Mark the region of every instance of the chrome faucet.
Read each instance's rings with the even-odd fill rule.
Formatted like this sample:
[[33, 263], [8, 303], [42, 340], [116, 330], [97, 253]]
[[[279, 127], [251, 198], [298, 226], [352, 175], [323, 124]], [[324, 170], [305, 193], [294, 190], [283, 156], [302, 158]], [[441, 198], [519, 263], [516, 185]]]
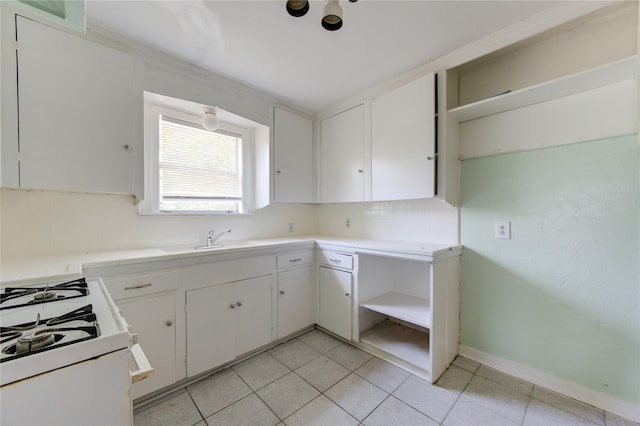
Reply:
[[224, 234], [227, 233], [231, 233], [231, 229], [227, 229], [214, 236], [214, 230], [209, 231], [207, 238], [207, 245], [208, 247], [213, 246], [216, 241]]

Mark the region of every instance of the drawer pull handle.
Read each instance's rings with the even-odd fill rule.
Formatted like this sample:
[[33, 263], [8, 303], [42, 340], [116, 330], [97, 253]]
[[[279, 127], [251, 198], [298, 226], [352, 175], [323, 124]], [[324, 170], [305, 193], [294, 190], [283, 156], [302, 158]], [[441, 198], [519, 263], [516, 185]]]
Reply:
[[339, 259], [335, 259], [329, 258], [329, 261], [335, 263], [340, 264], [341, 262], [341, 260]]
[[130, 286], [123, 288], [126, 290], [130, 290], [139, 289], [152, 286], [152, 283], [145, 283], [147, 284], [142, 284], [138, 285]]
[[301, 258], [297, 258], [295, 259], [290, 259], [289, 262], [292, 263], [298, 262], [302, 260]]

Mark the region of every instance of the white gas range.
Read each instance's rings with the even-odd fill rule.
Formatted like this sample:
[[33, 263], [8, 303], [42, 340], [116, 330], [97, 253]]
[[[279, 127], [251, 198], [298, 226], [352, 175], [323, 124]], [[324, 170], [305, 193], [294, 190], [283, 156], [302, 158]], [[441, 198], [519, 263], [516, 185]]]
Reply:
[[[0, 400], [3, 424], [83, 424], [127, 425], [132, 423], [131, 383], [149, 375], [152, 370], [124, 320], [101, 280], [87, 280], [81, 278], [70, 282], [20, 287], [5, 286], [0, 293]], [[130, 373], [130, 365], [137, 365], [136, 372]]]

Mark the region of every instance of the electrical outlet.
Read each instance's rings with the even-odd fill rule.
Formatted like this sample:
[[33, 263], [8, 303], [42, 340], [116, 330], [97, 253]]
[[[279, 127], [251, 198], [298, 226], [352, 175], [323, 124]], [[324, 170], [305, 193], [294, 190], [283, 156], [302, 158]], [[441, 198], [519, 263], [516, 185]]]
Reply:
[[351, 220], [350, 218], [346, 218], [345, 223], [345, 227], [348, 229], [352, 228], [351, 227]]
[[495, 238], [498, 239], [511, 239], [511, 226], [510, 221], [496, 221], [495, 224]]
[[289, 232], [293, 232], [294, 230], [294, 224], [293, 222], [289, 222], [288, 225], [288, 230]]

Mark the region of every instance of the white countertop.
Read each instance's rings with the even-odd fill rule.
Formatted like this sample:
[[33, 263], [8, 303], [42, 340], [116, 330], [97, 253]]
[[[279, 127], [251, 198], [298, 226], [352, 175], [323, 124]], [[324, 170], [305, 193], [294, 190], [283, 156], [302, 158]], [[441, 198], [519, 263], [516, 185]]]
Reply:
[[20, 283], [25, 284], [40, 283], [46, 280], [51, 282], [77, 278], [82, 276], [83, 267], [101, 267], [177, 259], [254, 251], [261, 248], [275, 248], [300, 244], [316, 244], [342, 247], [346, 250], [365, 253], [370, 252], [396, 253], [418, 256], [434, 257], [444, 252], [460, 250], [461, 246], [437, 243], [389, 241], [321, 236], [307, 236], [309, 237], [278, 238], [244, 241], [222, 241], [223, 247], [205, 250], [195, 250], [193, 246], [166, 247], [89, 253], [76, 253], [53, 256], [47, 256], [12, 258], [3, 258], [0, 262], [0, 284], [9, 283]]

